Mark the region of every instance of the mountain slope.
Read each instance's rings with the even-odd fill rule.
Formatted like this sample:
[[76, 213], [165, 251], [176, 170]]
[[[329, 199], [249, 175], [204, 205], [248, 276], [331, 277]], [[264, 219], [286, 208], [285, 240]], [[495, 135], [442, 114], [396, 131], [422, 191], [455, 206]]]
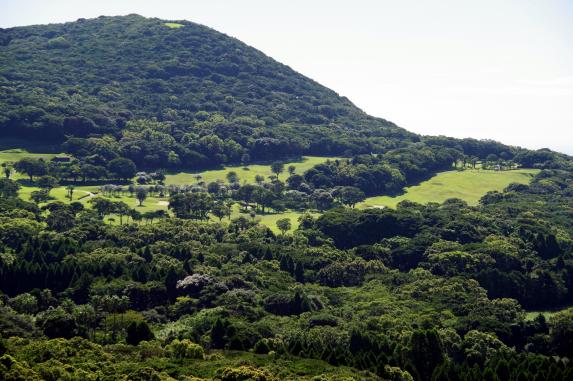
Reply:
[[[0, 136], [21, 136], [63, 141], [66, 136], [83, 137], [106, 134], [120, 137], [127, 121], [153, 118], [168, 124], [169, 134], [175, 138], [173, 150], [178, 154], [188, 143], [206, 135], [215, 134], [224, 140], [231, 139], [242, 147], [241, 154], [247, 153], [259, 159], [304, 153], [333, 154], [368, 152], [399, 146], [419, 138], [385, 120], [368, 116], [345, 98], [235, 39], [206, 27], [186, 21], [174, 23], [132, 15], [120, 17], [102, 17], [63, 24], [21, 27], [0, 30]], [[255, 148], [257, 139], [267, 139], [257, 144], [269, 146], [260, 153]], [[240, 156], [226, 154], [222, 161], [234, 161], [228, 156]], [[186, 134], [192, 134], [184, 140], [180, 139]], [[194, 151], [201, 151], [194, 147], [186, 147]]]

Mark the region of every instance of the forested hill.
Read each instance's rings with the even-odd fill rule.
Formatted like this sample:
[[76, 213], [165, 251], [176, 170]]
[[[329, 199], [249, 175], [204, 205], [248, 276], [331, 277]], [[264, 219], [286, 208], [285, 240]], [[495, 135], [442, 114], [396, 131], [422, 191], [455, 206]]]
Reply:
[[187, 21], [172, 22], [135, 15], [117, 17], [101, 17], [62, 24], [19, 27], [0, 30], [0, 137], [13, 136], [42, 138], [62, 142], [66, 136], [85, 137], [109, 134], [119, 138], [128, 121], [156, 119], [166, 124], [173, 139], [166, 138], [163, 145], [183, 159], [198, 160], [195, 154], [198, 150], [189, 143], [203, 136], [216, 134], [224, 143], [224, 161], [240, 161], [237, 157], [246, 153], [257, 159], [311, 152], [319, 154], [367, 153], [371, 151], [395, 147], [420, 138], [385, 120], [368, 116], [346, 98], [281, 64], [257, 50], [235, 39], [204, 26]]

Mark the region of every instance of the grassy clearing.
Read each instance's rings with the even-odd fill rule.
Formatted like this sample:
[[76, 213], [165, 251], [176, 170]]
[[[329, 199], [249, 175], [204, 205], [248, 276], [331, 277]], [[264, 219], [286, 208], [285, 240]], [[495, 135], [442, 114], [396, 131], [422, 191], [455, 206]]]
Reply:
[[[291, 211], [286, 211], [282, 213], [258, 214], [254, 217], [259, 223], [268, 227], [275, 233], [280, 233], [280, 231], [276, 225], [276, 221], [280, 219], [289, 218], [292, 226], [290, 232], [291, 232], [297, 229], [299, 225], [298, 218], [305, 212]], [[251, 220], [249, 212], [244, 212], [239, 204], [234, 204], [232, 209], [231, 218], [232, 220], [241, 216]], [[210, 219], [213, 221], [220, 221], [214, 215], [210, 215]], [[319, 213], [307, 213], [315, 217], [319, 215]], [[221, 222], [229, 221], [225, 217]]]
[[112, 201], [121, 201], [126, 203], [129, 207], [134, 209], [142, 213], [147, 211], [164, 210], [168, 210], [168, 198], [153, 197], [149, 196], [145, 199], [142, 205], [140, 207], [138, 200], [133, 196], [128, 195], [116, 196], [100, 196], [106, 198]]
[[[98, 187], [96, 186], [75, 186], [73, 195], [72, 202], [80, 202], [85, 204], [91, 197], [92, 194], [99, 192]], [[53, 199], [49, 202], [60, 201], [65, 203], [69, 203], [71, 202], [67, 196], [68, 192], [65, 186], [60, 186], [55, 188], [50, 191], [50, 195]], [[19, 197], [26, 201], [30, 201], [30, 196], [32, 192], [41, 189], [33, 186], [23, 186], [19, 191]]]
[[[289, 218], [292, 226], [290, 232], [292, 232], [298, 229], [299, 223], [298, 218], [305, 213], [293, 211], [288, 211], [283, 213], [277, 214], [269, 214], [257, 216], [256, 218], [261, 224], [265, 225], [271, 229], [275, 233], [280, 233], [280, 231], [276, 225], [276, 221], [285, 218]], [[320, 215], [317, 213], [307, 213], [315, 217]]]
[[48, 154], [56, 154], [60, 152], [61, 148], [58, 144], [48, 143], [36, 141], [32, 141], [23, 139], [15, 138], [2, 138], [0, 141], [0, 152], [17, 151], [23, 151], [33, 153]]
[[[221, 180], [226, 181], [226, 175], [233, 170], [238, 175], [240, 183], [254, 183], [256, 175], [263, 175], [265, 179], [269, 176], [273, 175], [270, 169], [270, 163], [265, 165], [259, 164], [254, 164], [246, 167], [238, 166], [234, 166], [224, 167], [223, 169], [198, 172], [184, 172], [167, 175], [165, 183], [179, 185], [188, 184], [192, 184], [196, 182], [195, 176], [200, 175], [201, 181], [210, 182]], [[333, 157], [331, 158], [326, 157], [304, 156], [301, 161], [285, 162], [285, 172], [279, 176], [279, 179], [284, 180], [288, 177], [287, 169], [291, 165], [295, 166], [295, 173], [302, 174], [315, 165], [326, 162], [328, 160], [332, 160], [341, 159]]]
[[459, 198], [466, 201], [471, 205], [477, 205], [480, 199], [489, 191], [500, 191], [512, 183], [517, 183], [528, 184], [532, 178], [540, 170], [530, 169], [519, 169], [508, 171], [487, 171], [479, 170], [449, 171], [440, 173], [428, 180], [423, 182], [418, 185], [406, 188], [405, 194], [397, 196], [381, 196], [368, 198], [358, 207], [377, 207], [381, 206], [394, 208], [399, 202], [407, 200], [423, 204], [431, 202], [443, 202], [448, 199], [453, 198]]
[[[43, 158], [46, 162], [57, 156], [70, 156], [63, 153], [43, 153], [31, 152], [27, 149], [23, 148], [11, 148], [11, 149], [0, 150], [0, 165], [4, 163], [13, 163], [18, 161], [24, 158], [34, 158], [38, 159]], [[13, 172], [11, 178], [14, 180], [24, 179], [28, 179], [28, 176], [15, 172]], [[10, 144], [6, 145], [10, 147]]]
[[549, 320], [555, 313], [560, 311], [528, 311], [530, 312], [526, 312], [525, 319], [527, 321], [533, 321], [540, 314], [544, 316], [546, 320]]
[[531, 321], [535, 319], [539, 314], [541, 314], [548, 320], [556, 314], [565, 310], [571, 308], [571, 306], [567, 307], [555, 310], [535, 311], [527, 311], [526, 313], [525, 320], [527, 321]]
[[175, 23], [164, 23], [165, 26], [169, 28], [176, 29], [183, 27], [185, 26], [183, 24]]
[[47, 161], [52, 159], [53, 157], [60, 156], [69, 156], [62, 153], [37, 153], [29, 152], [28, 150], [19, 148], [21, 149], [12, 149], [0, 151], [0, 164], [6, 162], [15, 162], [27, 157], [34, 158], [38, 158], [36, 159], [42, 158]]

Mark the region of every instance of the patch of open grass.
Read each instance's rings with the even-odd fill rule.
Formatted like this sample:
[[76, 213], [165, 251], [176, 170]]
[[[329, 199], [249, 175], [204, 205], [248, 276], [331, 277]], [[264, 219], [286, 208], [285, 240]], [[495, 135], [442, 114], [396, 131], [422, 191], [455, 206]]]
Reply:
[[34, 158], [38, 158], [36, 159], [42, 158], [47, 161], [51, 160], [53, 157], [60, 156], [70, 156], [62, 153], [34, 153], [24, 149], [10, 149], [6, 150], [0, 151], [0, 164], [6, 162], [15, 162], [27, 157]]
[[[319, 215], [318, 213], [302, 212], [290, 210], [280, 213], [255, 214], [255, 221], [257, 221], [261, 224], [267, 226], [275, 233], [280, 233], [280, 231], [277, 227], [277, 221], [283, 218], [289, 218], [292, 226], [290, 231], [291, 233], [297, 229], [299, 224], [298, 219], [300, 216], [306, 213], [315, 217]], [[249, 220], [253, 218], [249, 215], [250, 210], [245, 212], [238, 203], [233, 204], [233, 209], [231, 213], [231, 220], [242, 216]], [[218, 221], [220, 220], [210, 213], [209, 218], [213, 221]], [[229, 221], [229, 220], [226, 216], [221, 222], [225, 223]]]
[[480, 199], [489, 191], [501, 191], [512, 183], [528, 184], [539, 171], [535, 169], [519, 169], [507, 171], [471, 170], [442, 172], [428, 180], [415, 186], [407, 187], [404, 194], [397, 196], [380, 196], [368, 198], [357, 206], [362, 208], [371, 207], [395, 207], [399, 202], [407, 200], [423, 204], [434, 202], [440, 203], [451, 198], [458, 198], [464, 200], [470, 205], [477, 205]]
[[183, 27], [185, 26], [183, 24], [175, 23], [167, 22], [169, 23], [164, 23], [165, 26], [169, 28], [176, 29]]
[[[280, 233], [280, 231], [277, 227], [276, 222], [280, 219], [289, 218], [292, 226], [290, 232], [292, 232], [298, 228], [299, 224], [298, 218], [305, 213], [306, 212], [293, 211], [289, 211], [291, 210], [280, 213], [255, 214], [255, 220], [271, 229], [275, 233]], [[231, 219], [237, 218], [242, 216], [250, 220], [252, 219], [248, 211], [245, 213], [239, 204], [234, 204], [232, 210]], [[220, 221], [214, 215], [210, 215], [211, 220], [216, 221]], [[307, 213], [315, 217], [319, 215], [318, 213]], [[229, 221], [225, 217], [222, 222]]]
[[[47, 162], [53, 158], [57, 156], [64, 157], [62, 156], [70, 157], [67, 154], [54, 152], [50, 153], [49, 154], [47, 150], [45, 151], [38, 150], [30, 151], [33, 148], [8, 148], [10, 149], [0, 150], [0, 165], [4, 163], [14, 163], [24, 158], [34, 158], [38, 159], [42, 158]], [[11, 179], [15, 180], [24, 179], [28, 179], [27, 175], [12, 171]], [[12, 144], [1, 144], [0, 146], [4, 148], [12, 146]]]
[[[291, 233], [297, 229], [298, 229], [299, 223], [298, 218], [305, 213], [294, 211], [287, 211], [282, 213], [271, 214], [259, 215], [255, 217], [259, 222], [261, 224], [265, 225], [271, 229], [275, 233], [280, 233], [280, 231], [277, 227], [276, 222], [280, 219], [288, 218], [290, 221], [292, 226], [288, 233]], [[311, 214], [315, 216], [318, 214]]]
[[[65, 186], [59, 186], [50, 190], [50, 195], [52, 199], [48, 202], [59, 201], [66, 203], [75, 202], [81, 202], [85, 204], [91, 197], [91, 194], [99, 192], [98, 187], [96, 186], [74, 186], [74, 192], [71, 202], [67, 196], [68, 192]], [[26, 201], [30, 201], [30, 196], [32, 192], [41, 189], [34, 186], [23, 186], [19, 191], [19, 197]]]
[[[418, 185], [406, 188], [405, 193], [398, 196], [381, 196], [368, 198], [365, 202], [358, 204], [360, 208], [381, 206], [388, 207], [395, 207], [400, 201], [408, 200], [420, 203], [437, 202], [442, 202], [450, 198], [460, 198], [472, 205], [476, 205], [481, 197], [490, 191], [503, 189], [512, 183], [529, 183], [538, 170], [522, 169], [507, 171], [496, 171], [472, 170], [468, 169], [463, 171], [449, 171], [440, 173], [428, 180], [423, 182]], [[244, 166], [231, 166], [221, 169], [198, 172], [183, 172], [167, 175], [165, 183], [178, 185], [195, 183], [197, 174], [201, 176], [200, 180], [208, 183], [219, 180], [226, 181], [227, 174], [232, 171], [236, 173], [241, 183], [254, 183], [257, 175], [264, 176], [266, 180], [272, 174], [269, 163]], [[149, 197], [144, 201], [143, 206], [139, 206], [135, 197], [128, 195], [109, 198], [115, 201], [122, 201], [141, 212], [157, 210], [168, 210], [168, 198]], [[8, 161], [14, 162], [26, 157], [41, 157], [48, 160], [65, 154], [32, 152], [28, 149], [14, 147], [0, 152], [0, 163]], [[343, 159], [332, 157], [305, 156], [301, 160], [285, 162], [285, 172], [280, 175], [280, 179], [285, 180], [288, 176], [288, 167], [293, 164], [296, 173], [301, 174], [316, 165], [331, 160]], [[270, 228], [277, 233], [276, 221], [282, 218], [290, 218], [292, 226], [291, 232], [299, 226], [298, 219], [302, 213], [294, 211], [289, 211], [282, 213], [256, 215], [255, 219]], [[86, 205], [90, 198], [89, 193], [99, 193], [98, 185], [75, 186], [73, 201], [80, 201]], [[55, 201], [70, 202], [67, 196], [66, 186], [61, 186], [51, 190], [51, 195]], [[29, 200], [31, 192], [39, 188], [31, 186], [23, 186], [19, 193], [22, 199]], [[243, 213], [237, 203], [233, 208], [232, 219], [242, 215], [250, 219], [249, 212]], [[23, 175], [14, 173], [13, 179], [28, 179]], [[108, 197], [102, 195], [96, 197]]]
[[[195, 176], [200, 175], [201, 181], [210, 182], [221, 180], [226, 181], [226, 175], [233, 170], [238, 176], [240, 183], [254, 183], [256, 175], [262, 175], [266, 179], [273, 174], [270, 169], [270, 163], [268, 164], [253, 164], [245, 167], [239, 166], [231, 166], [216, 170], [210, 170], [199, 172], [182, 172], [175, 174], [170, 174], [166, 176], [165, 183], [179, 185], [188, 184], [192, 184], [197, 181]], [[335, 158], [311, 156], [305, 156], [299, 161], [285, 162], [284, 174], [279, 175], [279, 179], [284, 180], [288, 177], [288, 167], [291, 165], [295, 166], [295, 173], [302, 174], [307, 170], [318, 164], [326, 162], [328, 160], [335, 160], [341, 158]]]
[[126, 203], [129, 207], [134, 209], [142, 213], [147, 211], [164, 210], [168, 210], [168, 198], [164, 198], [148, 196], [144, 201], [142, 205], [139, 205], [139, 203], [135, 196], [131, 196], [128, 194], [120, 196], [105, 196], [101, 195], [97, 197], [105, 197], [112, 201], [121, 201]]
[[0, 141], [0, 152], [7, 151], [23, 151], [33, 153], [39, 153], [43, 154], [48, 153], [59, 153], [61, 149], [61, 145], [47, 142], [33, 141], [25, 139], [15, 138], [2, 138]]
[[533, 320], [540, 314], [544, 316], [546, 320], [548, 320], [554, 315], [570, 307], [560, 309], [556, 310], [536, 311], [527, 311], [525, 315], [525, 320], [527, 321], [531, 321]]

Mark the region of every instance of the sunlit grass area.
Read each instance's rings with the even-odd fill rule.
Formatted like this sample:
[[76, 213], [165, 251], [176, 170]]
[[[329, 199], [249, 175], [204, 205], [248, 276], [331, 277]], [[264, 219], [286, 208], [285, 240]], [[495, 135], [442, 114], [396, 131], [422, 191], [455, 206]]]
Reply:
[[[65, 186], [60, 186], [51, 190], [50, 193], [51, 201], [60, 201], [65, 203], [76, 202], [80, 202], [84, 203], [88, 201], [93, 195], [99, 191], [97, 186], [74, 186], [74, 191], [71, 201], [68, 197], [68, 191]], [[33, 186], [22, 186], [19, 191], [19, 196], [24, 200], [29, 201], [31, 193], [40, 189], [40, 188]]]
[[185, 26], [183, 24], [175, 23], [168, 22], [163, 24], [169, 28], [176, 29], [183, 27]]
[[546, 320], [548, 320], [554, 315], [566, 309], [567, 308], [563, 308], [563, 309], [554, 310], [540, 311], [527, 311], [525, 315], [525, 320], [527, 321], [531, 321], [535, 319], [540, 314], [544, 316]]
[[47, 161], [57, 156], [70, 156], [63, 153], [36, 153], [30, 152], [25, 149], [17, 148], [19, 149], [14, 149], [4, 150], [0, 151], [0, 164], [7, 162], [15, 162], [27, 157], [34, 158], [38, 158], [36, 159], [42, 158]]
[[[319, 213], [314, 212], [284, 211], [286, 212], [278, 213], [255, 214], [254, 220], [260, 222], [258, 223], [268, 226], [274, 233], [280, 233], [280, 231], [277, 227], [276, 223], [279, 219], [288, 218], [291, 223], [291, 232], [297, 229], [299, 225], [299, 217], [304, 214], [309, 214], [315, 217], [319, 215]], [[237, 218], [241, 216], [249, 220], [253, 220], [250, 214], [250, 211], [244, 211], [239, 204], [235, 203], [232, 208], [231, 219]], [[210, 215], [210, 219], [214, 221], [219, 221], [219, 219], [213, 215]], [[228, 218], [224, 218], [221, 222], [229, 221]]]
[[416, 186], [407, 187], [404, 193], [398, 196], [380, 196], [368, 198], [357, 207], [395, 207], [399, 202], [407, 200], [423, 204], [434, 202], [440, 203], [451, 198], [459, 198], [471, 205], [477, 205], [480, 199], [489, 191], [501, 191], [512, 183], [528, 184], [539, 171], [535, 169], [520, 169], [508, 171], [472, 170], [442, 172]]
[[[192, 184], [197, 181], [196, 176], [201, 176], [201, 181], [210, 182], [221, 180], [226, 181], [226, 177], [229, 172], [234, 171], [238, 176], [240, 183], [254, 183], [257, 175], [264, 176], [266, 180], [267, 177], [273, 175], [271, 171], [270, 164], [257, 164], [249, 165], [245, 167], [241, 166], [229, 166], [222, 169], [197, 172], [183, 172], [167, 175], [165, 183], [178, 185], [185, 184]], [[302, 175], [305, 171], [318, 164], [326, 162], [328, 160], [336, 160], [342, 158], [329, 157], [305, 156], [299, 161], [285, 162], [284, 174], [279, 175], [279, 179], [284, 180], [288, 177], [288, 167], [292, 165], [295, 167], [295, 173]]]

